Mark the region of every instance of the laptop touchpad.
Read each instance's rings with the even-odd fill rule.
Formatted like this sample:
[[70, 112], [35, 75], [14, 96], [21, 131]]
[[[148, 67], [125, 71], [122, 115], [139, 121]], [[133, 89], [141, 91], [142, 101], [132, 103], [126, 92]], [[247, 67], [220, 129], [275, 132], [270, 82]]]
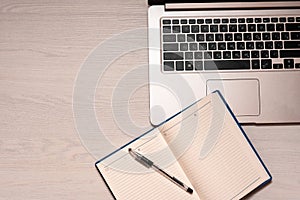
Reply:
[[219, 90], [225, 98], [226, 101], [229, 105], [236, 116], [258, 116], [260, 113], [260, 95], [259, 80], [255, 79], [216, 79], [212, 80], [208, 80], [206, 87], [206, 93], [208, 94], [216, 90]]

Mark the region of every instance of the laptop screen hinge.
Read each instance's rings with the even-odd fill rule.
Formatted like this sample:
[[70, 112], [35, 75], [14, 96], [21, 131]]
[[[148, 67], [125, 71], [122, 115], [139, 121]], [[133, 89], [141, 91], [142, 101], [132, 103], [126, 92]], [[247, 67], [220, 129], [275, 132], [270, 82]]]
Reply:
[[281, 8], [295, 8], [300, 7], [300, 1], [290, 1], [280, 2], [276, 1], [272, 2], [244, 2], [240, 1], [242, 2], [236, 2], [216, 3], [166, 3], [165, 6], [165, 10], [228, 10], [237, 9], [241, 10], [241, 9], [245, 10], [258, 9], [272, 8], [276, 9]]

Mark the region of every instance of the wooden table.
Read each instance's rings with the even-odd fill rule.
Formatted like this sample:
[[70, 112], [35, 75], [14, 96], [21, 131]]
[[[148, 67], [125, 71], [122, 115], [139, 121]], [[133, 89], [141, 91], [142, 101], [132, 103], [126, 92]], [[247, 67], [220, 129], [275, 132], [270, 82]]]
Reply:
[[[90, 52], [102, 42], [125, 31], [137, 28], [147, 29], [147, 2], [139, 0], [116, 0], [112, 1], [96, 0], [75, 1], [71, 0], [59, 1], [39, 1], [27, 0], [20, 1], [1, 0], [0, 5], [0, 88], [1, 92], [0, 99], [1, 116], [0, 125], [0, 199], [112, 199], [105, 185], [94, 167], [97, 155], [91, 153], [90, 148], [78, 133], [72, 105], [73, 101], [73, 92], [77, 75]], [[281, 126], [245, 126], [244, 128], [274, 177], [273, 183], [247, 197], [247, 199], [284, 199], [295, 200], [300, 198], [300, 125]], [[149, 108], [149, 100], [147, 82], [147, 49], [141, 49], [136, 51], [128, 52], [112, 62], [99, 81], [95, 94], [95, 108], [97, 119], [102, 123], [103, 133], [116, 148], [130, 140], [134, 136], [126, 135], [115, 122], [112, 110], [111, 101], [114, 89], [123, 75], [138, 66], [145, 66], [138, 68], [136, 77], [144, 79], [145, 84], [137, 89], [126, 102], [116, 102], [122, 105], [128, 103], [130, 115], [133, 122], [142, 129], [150, 126], [148, 118]], [[106, 53], [119, 50], [120, 46], [116, 42]], [[147, 35], [140, 35], [142, 41], [146, 43]], [[108, 153], [103, 145], [101, 153]], [[127, 88], [125, 84], [118, 87]]]

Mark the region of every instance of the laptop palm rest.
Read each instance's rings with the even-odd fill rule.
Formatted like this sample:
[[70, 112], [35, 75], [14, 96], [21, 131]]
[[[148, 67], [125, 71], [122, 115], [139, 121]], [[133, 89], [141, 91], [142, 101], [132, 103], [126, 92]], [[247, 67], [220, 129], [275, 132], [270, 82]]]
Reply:
[[259, 79], [214, 79], [212, 80], [208, 80], [206, 84], [206, 93], [208, 94], [213, 91], [218, 90], [222, 93], [226, 100], [229, 105], [236, 116], [256, 116], [260, 115], [260, 94]]

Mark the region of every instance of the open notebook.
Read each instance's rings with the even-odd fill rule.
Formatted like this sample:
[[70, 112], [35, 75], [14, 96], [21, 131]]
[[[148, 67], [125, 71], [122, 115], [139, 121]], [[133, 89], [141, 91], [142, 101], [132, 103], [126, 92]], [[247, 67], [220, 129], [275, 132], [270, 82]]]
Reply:
[[[96, 167], [100, 173], [105, 182], [115, 199], [121, 200], [170, 199], [174, 200], [191, 199], [212, 200], [240, 199], [256, 188], [272, 180], [271, 176], [226, 103], [220, 93], [216, 91], [204, 98], [193, 104], [157, 127], [151, 130], [125, 145], [96, 163]], [[192, 194], [185, 191], [177, 185], [151, 168], [147, 168], [133, 158], [128, 151], [129, 148], [148, 158], [166, 172], [175, 177], [194, 190]]]

